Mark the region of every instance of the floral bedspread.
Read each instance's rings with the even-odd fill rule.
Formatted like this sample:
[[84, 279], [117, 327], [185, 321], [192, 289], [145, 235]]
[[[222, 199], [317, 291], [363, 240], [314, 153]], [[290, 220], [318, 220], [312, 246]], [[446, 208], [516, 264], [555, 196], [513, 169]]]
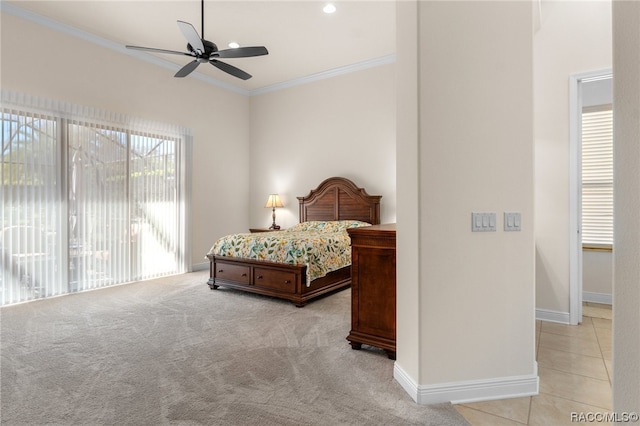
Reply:
[[300, 223], [286, 230], [260, 233], [245, 233], [228, 235], [217, 240], [210, 250], [209, 254], [231, 257], [270, 261], [289, 264], [307, 266], [307, 287], [314, 279], [322, 277], [331, 272], [351, 264], [351, 257], [350, 238], [346, 230], [353, 227], [370, 226], [369, 222], [351, 221], [312, 221]]

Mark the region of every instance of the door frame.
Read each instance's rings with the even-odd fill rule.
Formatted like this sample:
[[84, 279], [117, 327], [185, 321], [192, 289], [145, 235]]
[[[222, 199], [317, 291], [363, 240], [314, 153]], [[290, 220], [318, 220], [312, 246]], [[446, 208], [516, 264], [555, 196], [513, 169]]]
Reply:
[[570, 140], [569, 151], [570, 192], [569, 245], [570, 249], [569, 258], [569, 320], [571, 325], [576, 325], [582, 322], [583, 283], [582, 270], [583, 263], [581, 230], [582, 226], [581, 193], [582, 189], [581, 180], [581, 119], [583, 100], [581, 83], [585, 80], [608, 76], [612, 76], [612, 69], [608, 68], [570, 75], [569, 82], [569, 136]]

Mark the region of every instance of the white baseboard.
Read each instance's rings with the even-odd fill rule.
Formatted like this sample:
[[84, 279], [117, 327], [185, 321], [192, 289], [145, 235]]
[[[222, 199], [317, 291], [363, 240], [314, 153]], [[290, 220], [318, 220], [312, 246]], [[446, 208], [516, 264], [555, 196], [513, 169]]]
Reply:
[[601, 304], [612, 305], [612, 294], [601, 293], [589, 292], [583, 292], [583, 301], [586, 302], [596, 303]]
[[209, 269], [210, 265], [210, 263], [208, 262], [203, 262], [205, 263], [201, 263], [192, 265], [191, 271], [195, 272]]
[[395, 363], [394, 368], [394, 378], [413, 399], [417, 403], [423, 405], [450, 402], [454, 404], [513, 398], [538, 395], [539, 391], [539, 378], [537, 372], [537, 363], [534, 364], [534, 374], [525, 376], [517, 376], [483, 380], [479, 380], [431, 385], [419, 385]]
[[540, 309], [536, 309], [536, 320], [540, 320], [544, 321], [560, 323], [565, 324], [570, 324], [570, 314], [567, 312], [562, 312]]

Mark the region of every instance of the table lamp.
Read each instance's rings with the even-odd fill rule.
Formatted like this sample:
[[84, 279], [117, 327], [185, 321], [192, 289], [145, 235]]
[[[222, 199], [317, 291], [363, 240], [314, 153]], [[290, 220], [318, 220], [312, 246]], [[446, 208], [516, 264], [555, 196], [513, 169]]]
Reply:
[[266, 203], [265, 208], [272, 208], [272, 216], [273, 222], [269, 229], [274, 230], [279, 230], [280, 226], [276, 224], [275, 219], [276, 221], [276, 216], [275, 209], [284, 207], [282, 203], [278, 194], [270, 194]]

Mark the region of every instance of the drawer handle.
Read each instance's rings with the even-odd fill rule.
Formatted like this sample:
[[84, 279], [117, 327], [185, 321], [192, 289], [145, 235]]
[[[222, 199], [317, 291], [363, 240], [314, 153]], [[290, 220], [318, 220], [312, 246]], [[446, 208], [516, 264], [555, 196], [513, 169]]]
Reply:
[[224, 270], [220, 269], [219, 268], [218, 273], [222, 273], [223, 271]]
[[256, 278], [259, 279], [263, 279], [263, 277], [264, 276], [260, 275]]
[[244, 273], [240, 276], [245, 277], [248, 275], [245, 273]]
[[287, 284], [291, 283], [291, 281], [289, 280], [285, 280], [284, 283]]

